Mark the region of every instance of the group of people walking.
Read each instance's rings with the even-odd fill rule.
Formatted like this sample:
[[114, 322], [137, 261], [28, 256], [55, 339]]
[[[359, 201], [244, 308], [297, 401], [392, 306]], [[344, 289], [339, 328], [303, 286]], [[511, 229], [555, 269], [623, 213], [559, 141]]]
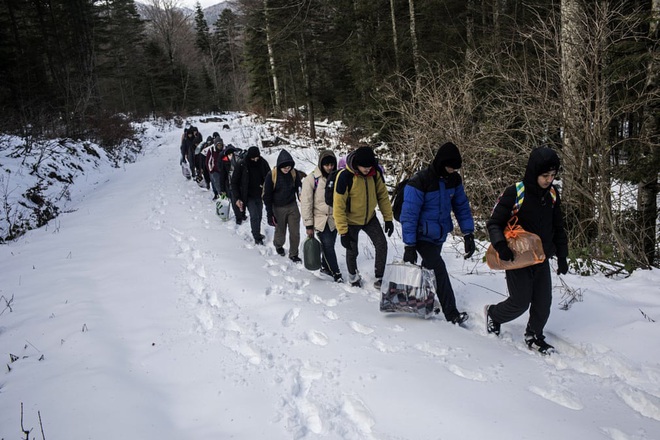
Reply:
[[[302, 262], [299, 256], [301, 221], [308, 238], [318, 236], [322, 250], [322, 272], [337, 282], [344, 282], [335, 250], [337, 235], [345, 250], [347, 281], [353, 286], [362, 286], [363, 282], [357, 263], [360, 231], [364, 232], [374, 246], [374, 286], [380, 290], [387, 260], [388, 244], [385, 234], [391, 236], [394, 230], [393, 212], [382, 169], [371, 147], [359, 147], [340, 160], [329, 150], [321, 151], [315, 169], [309, 175], [297, 169], [292, 155], [284, 149], [280, 151], [275, 167], [271, 168], [257, 146], [250, 147], [242, 159], [235, 161], [233, 146], [225, 146], [218, 135], [206, 148], [206, 167], [215, 197], [230, 197], [237, 225], [249, 218], [252, 235], [256, 244], [263, 245], [265, 237], [260, 230], [265, 206], [267, 225], [274, 227], [273, 244], [279, 255], [286, 256], [285, 246], [287, 235], [289, 241], [288, 258], [295, 263]], [[542, 147], [532, 150], [522, 181], [505, 189], [486, 223], [490, 240], [501, 260], [510, 261], [516, 257], [507, 244], [504, 231], [512, 216], [516, 214], [520, 227], [541, 237], [546, 258], [543, 263], [505, 271], [509, 297], [498, 304], [485, 306], [487, 332], [499, 335], [501, 325], [517, 318], [530, 309], [524, 340], [529, 346], [543, 352], [552, 348], [545, 340], [543, 330], [550, 314], [551, 288], [549, 258], [557, 256], [559, 274], [568, 273], [568, 247], [558, 190], [552, 183], [560, 168], [559, 156], [551, 148]], [[422, 266], [435, 272], [437, 298], [447, 321], [460, 325], [468, 319], [468, 313], [458, 310], [447, 269], [441, 253], [448, 235], [454, 228], [452, 213], [464, 237], [464, 258], [470, 258], [475, 253], [474, 220], [459, 170], [462, 165], [462, 157], [456, 144], [448, 142], [439, 146], [431, 163], [414, 174], [404, 187], [400, 218], [404, 247], [403, 261], [415, 264], [419, 254]], [[182, 142], [182, 159], [194, 163], [189, 151], [200, 133], [187, 131]], [[205, 176], [204, 170], [195, 169], [192, 176]], [[520, 189], [523, 184], [525, 204], [521, 204]], [[376, 207], [381, 211], [383, 225], [376, 214]], [[331, 188], [330, 199], [325, 188]]]

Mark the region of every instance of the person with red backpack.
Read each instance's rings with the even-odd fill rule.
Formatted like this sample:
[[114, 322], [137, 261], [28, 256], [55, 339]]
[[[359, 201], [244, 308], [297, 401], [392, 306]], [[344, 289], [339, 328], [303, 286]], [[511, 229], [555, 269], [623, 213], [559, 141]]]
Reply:
[[513, 261], [515, 257], [508, 245], [504, 233], [505, 229], [512, 216], [517, 216], [518, 223], [525, 231], [538, 235], [542, 242], [545, 259], [542, 263], [506, 271], [506, 279], [509, 295], [507, 299], [495, 305], [485, 305], [486, 331], [499, 336], [501, 324], [515, 320], [529, 309], [529, 317], [524, 336], [526, 344], [531, 348], [545, 354], [552, 352], [554, 348], [546, 342], [543, 331], [549, 317], [552, 299], [551, 273], [548, 259], [556, 255], [558, 264], [557, 274], [564, 274], [568, 273], [568, 239], [565, 231], [561, 203], [557, 189], [552, 183], [560, 169], [560, 161], [556, 151], [546, 147], [538, 147], [531, 152], [522, 182], [507, 187], [499, 198], [486, 225], [489, 233], [490, 240], [500, 259], [504, 261]]
[[451, 214], [453, 212], [464, 235], [466, 258], [471, 257], [475, 250], [474, 236], [474, 223], [468, 199], [464, 189], [461, 176], [456, 172], [462, 165], [462, 158], [457, 146], [449, 141], [439, 147], [432, 163], [426, 168], [413, 175], [403, 189], [403, 200], [401, 208], [400, 220], [402, 227], [402, 237], [405, 244], [404, 262], [416, 263], [418, 252], [422, 259], [422, 267], [434, 270], [436, 281], [436, 292], [444, 315], [447, 321], [460, 325], [469, 318], [468, 314], [457, 309], [455, 297], [444, 261], [441, 255], [442, 247], [448, 235], [453, 229]]

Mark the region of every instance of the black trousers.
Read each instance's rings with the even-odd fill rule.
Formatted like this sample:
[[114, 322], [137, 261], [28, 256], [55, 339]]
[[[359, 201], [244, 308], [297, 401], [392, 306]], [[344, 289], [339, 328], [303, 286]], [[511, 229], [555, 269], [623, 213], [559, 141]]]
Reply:
[[514, 320], [526, 312], [528, 308], [530, 312], [526, 331], [542, 337], [544, 328], [549, 317], [552, 300], [552, 283], [549, 263], [547, 259], [542, 263], [519, 269], [506, 271], [506, 279], [509, 295], [507, 299], [490, 308], [490, 316], [496, 323], [504, 323]]
[[364, 231], [372, 242], [375, 249], [375, 265], [374, 269], [376, 278], [382, 278], [385, 269], [387, 256], [387, 241], [379, 221], [375, 215], [366, 225], [348, 225], [348, 233], [352, 240], [353, 246], [350, 250], [346, 249], [346, 263], [349, 274], [355, 274], [357, 270], [357, 258], [359, 254], [358, 249], [358, 236], [360, 231]]
[[451, 321], [459, 315], [456, 305], [455, 296], [444, 261], [441, 256], [442, 245], [437, 245], [429, 242], [421, 241], [417, 241], [416, 248], [422, 259], [421, 265], [425, 268], [433, 270], [436, 278], [436, 293], [446, 320]]

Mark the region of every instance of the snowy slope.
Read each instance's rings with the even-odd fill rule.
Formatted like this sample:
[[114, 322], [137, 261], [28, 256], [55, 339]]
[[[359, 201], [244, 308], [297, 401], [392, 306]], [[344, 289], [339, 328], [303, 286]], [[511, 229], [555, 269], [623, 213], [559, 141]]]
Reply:
[[[277, 255], [271, 243], [273, 230], [264, 224], [267, 246], [254, 246], [248, 224], [221, 223], [215, 214], [210, 192], [183, 178], [178, 165], [179, 128], [145, 133], [146, 154], [135, 163], [94, 184], [70, 213], [62, 215], [50, 224], [0, 248], [0, 354], [6, 362], [0, 381], [0, 439], [21, 438], [21, 403], [25, 430], [32, 430], [31, 438], [41, 438], [40, 416], [45, 438], [102, 439], [467, 439], [660, 439], [660, 306], [660, 271], [639, 271], [624, 280], [566, 275], [562, 280], [583, 293], [583, 301], [560, 311], [561, 291], [557, 288], [546, 336], [560, 353], [548, 358], [529, 352], [521, 341], [526, 316], [503, 326], [502, 338], [485, 335], [483, 305], [501, 301], [506, 292], [503, 273], [490, 271], [480, 260], [486, 245], [482, 242], [479, 256], [464, 262], [460, 237], [449, 242], [443, 250], [460, 309], [471, 314], [467, 329], [453, 326], [440, 317], [428, 320], [379, 313], [377, 291], [336, 284]], [[204, 137], [218, 130], [226, 142], [244, 148], [255, 142], [257, 130], [235, 120], [230, 131], [222, 131], [218, 123], [195, 122]], [[366, 235], [360, 235], [360, 268], [367, 281], [373, 281], [373, 252]], [[291, 150], [301, 170], [312, 171], [315, 153], [308, 150]], [[390, 241], [389, 260], [402, 258], [399, 224]], [[266, 156], [272, 166], [279, 150], [273, 149]], [[343, 249], [336, 243], [344, 274]]]

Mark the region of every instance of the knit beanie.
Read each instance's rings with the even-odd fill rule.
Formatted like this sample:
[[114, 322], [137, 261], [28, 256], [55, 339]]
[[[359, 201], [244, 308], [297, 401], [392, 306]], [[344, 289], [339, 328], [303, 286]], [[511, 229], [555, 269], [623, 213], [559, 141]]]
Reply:
[[352, 164], [353, 166], [372, 167], [376, 166], [376, 159], [375, 155], [373, 151], [370, 147], [361, 147], [353, 152]]
[[260, 152], [259, 148], [255, 146], [252, 146], [248, 148], [248, 150], [246, 156], [247, 159], [251, 159], [256, 157], [260, 157]]

